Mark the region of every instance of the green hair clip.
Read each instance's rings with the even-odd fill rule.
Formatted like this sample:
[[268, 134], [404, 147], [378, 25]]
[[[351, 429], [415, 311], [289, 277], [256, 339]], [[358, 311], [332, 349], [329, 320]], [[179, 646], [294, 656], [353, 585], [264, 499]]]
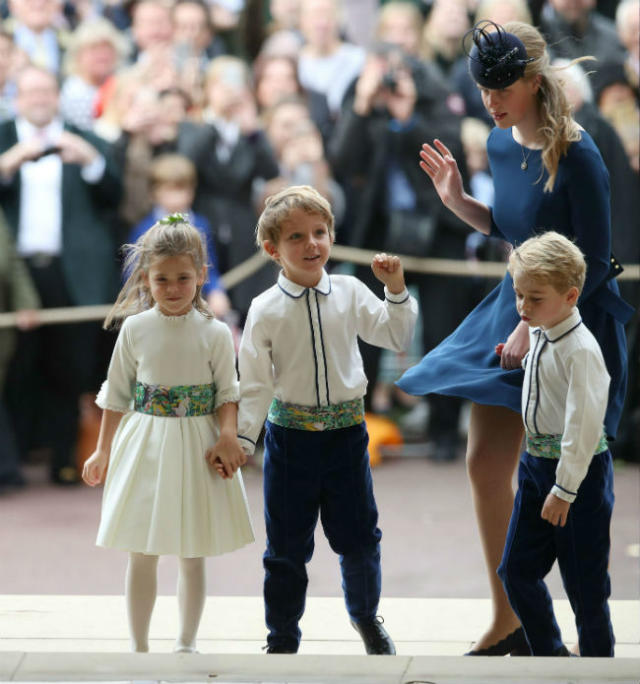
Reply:
[[188, 218], [185, 214], [181, 213], [174, 213], [165, 216], [157, 222], [162, 225], [173, 225], [181, 223], [188, 223]]

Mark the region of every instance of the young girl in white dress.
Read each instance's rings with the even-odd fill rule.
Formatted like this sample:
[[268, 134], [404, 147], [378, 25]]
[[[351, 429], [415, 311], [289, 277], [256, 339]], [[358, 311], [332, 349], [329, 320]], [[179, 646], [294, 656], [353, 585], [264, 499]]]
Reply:
[[206, 596], [204, 557], [229, 552], [255, 540], [239, 467], [247, 460], [236, 439], [239, 392], [231, 332], [226, 325], [212, 318], [200, 293], [206, 278], [206, 251], [198, 231], [180, 215], [172, 215], [156, 223], [133, 245], [128, 245], [125, 272], [129, 275], [105, 324], [105, 328], [124, 318], [104, 384], [95, 402], [104, 410], [97, 447], [84, 466], [83, 480], [92, 487], [102, 482], [108, 465], [97, 544], [129, 552], [125, 591], [133, 651], [148, 651], [148, 630], [157, 590], [157, 561], [161, 553], [179, 557], [178, 593], [180, 629], [174, 651], [195, 652], [196, 635]]

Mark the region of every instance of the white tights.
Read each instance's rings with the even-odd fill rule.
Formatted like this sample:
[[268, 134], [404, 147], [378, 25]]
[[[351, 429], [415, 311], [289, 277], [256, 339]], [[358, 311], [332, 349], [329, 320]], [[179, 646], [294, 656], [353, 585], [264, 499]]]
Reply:
[[[130, 629], [132, 650], [136, 652], [147, 652], [149, 648], [148, 641], [149, 625], [157, 593], [157, 572], [158, 556], [130, 552], [125, 584], [125, 592]], [[196, 636], [206, 597], [205, 563], [203, 558], [179, 558], [178, 599], [180, 622], [180, 632], [174, 650], [176, 652], [195, 652]]]

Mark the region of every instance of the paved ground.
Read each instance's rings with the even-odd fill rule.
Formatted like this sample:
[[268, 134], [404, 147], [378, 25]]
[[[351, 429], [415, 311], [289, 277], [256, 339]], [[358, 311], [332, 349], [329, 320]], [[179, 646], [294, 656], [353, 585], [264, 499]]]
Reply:
[[[487, 598], [489, 594], [463, 460], [437, 464], [423, 458], [393, 458], [373, 470], [383, 532], [383, 595], [389, 597], [458, 598]], [[100, 595], [122, 593], [126, 554], [94, 547], [99, 514], [101, 491], [82, 486], [64, 490], [47, 484], [42, 465], [27, 468], [28, 488], [0, 497], [0, 594], [67, 594]], [[639, 544], [640, 540], [640, 466], [621, 462], [616, 465], [616, 504], [612, 527], [613, 546], [611, 559], [612, 599], [638, 599], [640, 590]], [[214, 596], [257, 596], [261, 594], [261, 554], [265, 544], [262, 517], [261, 471], [256, 468], [245, 468], [244, 477], [256, 532], [256, 543], [234, 553], [208, 561], [208, 593]], [[315, 555], [309, 566], [309, 596], [340, 596], [338, 561], [318, 529]], [[176, 564], [174, 558], [161, 558], [159, 589], [161, 594], [175, 593]], [[554, 598], [565, 598], [556, 568], [548, 580]]]

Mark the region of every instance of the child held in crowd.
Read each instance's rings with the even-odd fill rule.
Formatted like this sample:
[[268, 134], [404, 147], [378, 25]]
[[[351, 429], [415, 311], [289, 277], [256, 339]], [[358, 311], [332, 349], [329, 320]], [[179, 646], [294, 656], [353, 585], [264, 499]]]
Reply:
[[550, 231], [525, 241], [511, 253], [508, 267], [513, 279], [518, 312], [529, 327], [530, 349], [523, 361], [525, 372], [522, 399], [522, 411], [526, 434], [526, 450], [521, 454], [517, 492], [499, 573], [511, 604], [522, 625], [533, 656], [569, 656], [554, 615], [551, 597], [543, 581], [557, 558], [562, 579], [575, 615], [581, 656], [611, 657], [614, 653], [614, 638], [607, 601], [611, 591], [608, 564], [610, 545], [609, 531], [614, 499], [612, 462], [603, 426], [610, 379], [598, 342], [582, 321], [576, 304], [585, 280], [586, 262], [580, 250], [563, 235]]
[[197, 178], [195, 166], [188, 158], [178, 154], [164, 154], [157, 157], [152, 161], [149, 171], [150, 187], [153, 205], [153, 210], [138, 223], [129, 235], [128, 242], [133, 244], [153, 225], [167, 214], [179, 213], [187, 216], [190, 223], [199, 230], [205, 239], [209, 260], [208, 274], [202, 289], [202, 293], [213, 313], [219, 318], [223, 318], [230, 310], [230, 302], [222, 283], [218, 272], [215, 245], [210, 224], [206, 217], [191, 211], [196, 190]]
[[301, 635], [298, 623], [303, 614], [308, 580], [305, 566], [312, 556], [318, 514], [332, 549], [339, 554], [347, 609], [352, 623], [364, 641], [367, 653], [395, 654], [394, 645], [376, 614], [381, 590], [380, 545], [381, 536], [369, 462], [363, 400], [367, 384], [356, 338], [397, 351], [405, 350], [411, 341], [417, 315], [417, 304], [407, 291], [399, 258], [379, 253], [372, 261], [373, 274], [386, 285], [384, 302], [353, 276], [329, 275], [325, 270], [334, 238], [334, 219], [328, 201], [310, 186], [292, 186], [268, 198], [257, 225], [257, 243], [282, 269], [276, 284], [252, 300], [239, 351], [241, 398], [238, 434], [246, 452], [251, 455], [267, 415], [264, 462], [264, 485], [267, 546], [263, 559], [265, 571], [264, 592], [268, 653], [296, 653]]
[[[232, 551], [254, 540], [240, 468], [246, 459], [236, 437], [239, 393], [231, 332], [225, 324], [213, 318], [200, 294], [206, 278], [206, 249], [200, 232], [177, 214], [160, 220], [129, 247], [124, 271], [130, 274], [104, 326], [125, 318], [116, 342], [107, 377], [96, 401], [103, 411], [97, 449], [84, 465], [83, 480], [92, 487], [102, 482], [108, 466], [97, 545], [127, 551], [126, 598], [133, 651], [148, 652], [148, 631], [157, 588], [158, 555], [169, 554], [179, 557], [178, 595], [180, 626], [175, 652], [195, 652], [196, 635], [206, 596], [204, 557]], [[221, 466], [218, 472], [207, 462], [207, 458]]]

